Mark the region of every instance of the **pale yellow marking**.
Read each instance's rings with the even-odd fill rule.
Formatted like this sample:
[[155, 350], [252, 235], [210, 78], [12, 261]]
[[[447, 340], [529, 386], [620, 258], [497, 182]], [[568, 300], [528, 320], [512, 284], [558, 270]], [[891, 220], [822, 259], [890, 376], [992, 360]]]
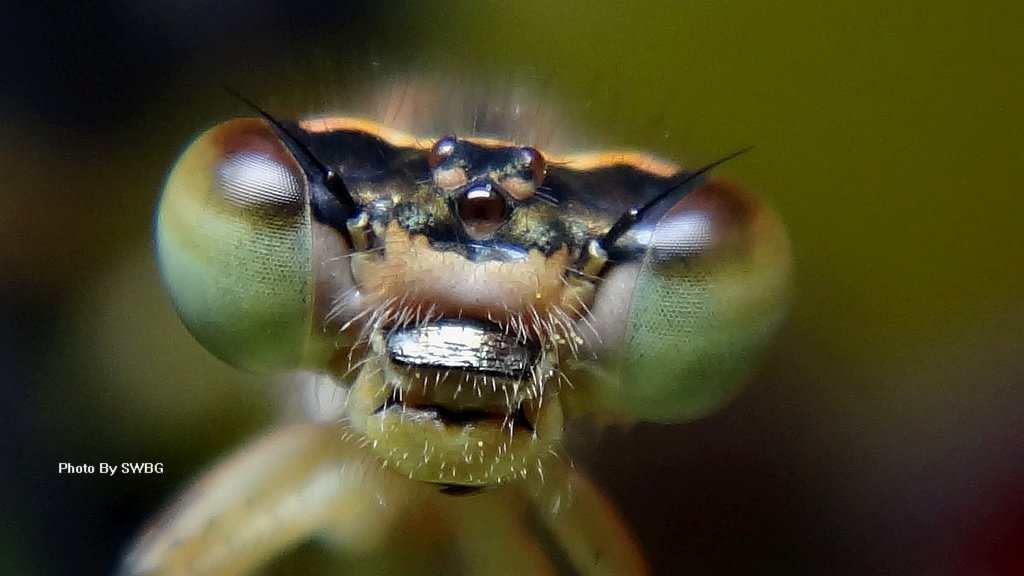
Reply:
[[569, 250], [564, 246], [547, 258], [537, 249], [530, 250], [525, 260], [513, 262], [473, 262], [456, 253], [434, 250], [424, 235], [411, 236], [394, 221], [384, 230], [385, 256], [382, 260], [374, 253], [353, 255], [353, 273], [367, 298], [381, 304], [391, 299], [405, 300], [405, 308], [415, 308], [418, 303], [433, 306], [437, 312], [450, 315], [461, 313], [482, 318], [492, 317], [497, 322], [513, 316], [531, 317], [530, 309], [535, 309], [541, 313], [558, 306], [571, 313], [579, 308], [580, 293], [567, 288], [562, 276], [569, 262]]
[[549, 161], [549, 165], [559, 165], [576, 170], [585, 170], [599, 168], [604, 168], [615, 165], [627, 165], [644, 172], [660, 177], [669, 177], [679, 173], [680, 169], [677, 165], [645, 153], [625, 151], [609, 151], [605, 152], [586, 153], [569, 156], [561, 159], [553, 159]]
[[500, 186], [510, 194], [514, 199], [522, 201], [532, 197], [536, 191], [536, 185], [532, 179], [528, 180], [517, 176], [511, 176], [500, 179]]
[[[561, 166], [576, 170], [585, 170], [620, 165], [626, 165], [643, 172], [659, 177], [669, 177], [679, 173], [679, 166], [646, 153], [631, 151], [612, 151], [592, 152], [563, 156], [554, 156], [542, 151], [550, 166]], [[337, 131], [360, 131], [377, 136], [392, 146], [416, 148], [423, 150], [429, 149], [438, 138], [423, 139], [389, 127], [381, 123], [367, 119], [344, 117], [317, 117], [299, 121], [299, 127], [310, 133], [325, 133]], [[492, 138], [459, 136], [460, 140], [487, 147], [514, 147], [516, 143]]]
[[468, 179], [465, 169], [459, 168], [442, 169], [438, 168], [433, 170], [433, 178], [435, 185], [444, 190], [453, 190], [463, 186], [467, 183]]
[[431, 147], [432, 142], [426, 142], [404, 132], [390, 128], [380, 123], [371, 120], [345, 117], [315, 117], [299, 121], [299, 127], [310, 133], [327, 133], [339, 131], [350, 131], [365, 132], [376, 136], [396, 147], [408, 147], [424, 149]]

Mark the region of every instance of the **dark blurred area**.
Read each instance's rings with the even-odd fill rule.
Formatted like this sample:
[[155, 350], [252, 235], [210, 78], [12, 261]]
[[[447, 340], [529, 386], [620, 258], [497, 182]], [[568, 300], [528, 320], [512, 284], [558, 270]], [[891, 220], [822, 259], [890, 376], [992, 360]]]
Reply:
[[[808, 574], [1007, 575], [1024, 573], [1024, 192], [1017, 169], [1024, 164], [1024, 80], [1019, 45], [1024, 9], [1009, 1], [970, 6], [949, 2], [788, 3], [784, 8], [728, 2], [400, 3], [267, 1], [0, 3], [0, 387], [0, 423], [0, 574], [89, 574], [110, 572], [128, 539], [187, 479], [273, 420], [280, 393], [273, 383], [234, 373], [205, 354], [180, 327], [159, 286], [149, 247], [151, 212], [165, 171], [192, 134], [215, 122], [250, 112], [223, 89], [230, 85], [280, 115], [332, 110], [368, 84], [425, 68], [442, 68], [487, 82], [522, 77], [556, 98], [593, 139], [582, 146], [633, 146], [696, 164], [750, 144], [756, 149], [720, 171], [764, 191], [789, 227], [799, 274], [791, 319], [743, 397], [715, 415], [691, 424], [613, 429], [586, 443], [579, 459], [622, 509], [658, 574]], [[161, 475], [58, 475], [58, 463], [163, 462]]]

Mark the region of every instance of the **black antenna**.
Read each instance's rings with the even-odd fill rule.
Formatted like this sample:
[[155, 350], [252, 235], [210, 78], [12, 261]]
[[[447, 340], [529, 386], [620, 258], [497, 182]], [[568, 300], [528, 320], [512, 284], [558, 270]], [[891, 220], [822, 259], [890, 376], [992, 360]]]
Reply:
[[645, 215], [650, 209], [679, 188], [700, 177], [719, 165], [751, 150], [753, 146], [748, 146], [713, 161], [691, 172], [682, 172], [675, 181], [670, 182], [665, 191], [659, 194], [639, 208], [631, 208], [617, 220], [599, 242], [602, 248], [606, 250], [632, 227], [642, 220]]
[[249, 99], [242, 95], [231, 87], [225, 86], [226, 91], [243, 102], [276, 128], [283, 137], [319, 172], [324, 186], [341, 203], [344, 210], [350, 217], [355, 215], [359, 208], [340, 175], [317, 158], [310, 148], [286, 127], [283, 123]]

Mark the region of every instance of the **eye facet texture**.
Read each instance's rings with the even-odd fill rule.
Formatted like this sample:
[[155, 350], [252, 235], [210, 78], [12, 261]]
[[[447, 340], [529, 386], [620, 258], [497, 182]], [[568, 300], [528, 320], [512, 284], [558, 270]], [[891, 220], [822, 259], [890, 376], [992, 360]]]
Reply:
[[782, 228], [771, 210], [750, 193], [734, 185], [711, 180], [686, 195], [650, 225], [639, 227], [637, 240], [646, 247], [639, 263], [625, 265], [607, 278], [593, 309], [603, 348], [598, 369], [585, 368], [599, 409], [617, 418], [654, 421], [678, 421], [701, 417], [733, 398], [751, 369], [761, 348], [774, 331], [786, 308], [790, 264], [788, 244]]
[[237, 119], [217, 125], [198, 137], [181, 155], [167, 178], [157, 212], [155, 239], [160, 270], [165, 286], [182, 321], [198, 341], [223, 360], [241, 368], [257, 371], [293, 368], [310, 362], [315, 353], [309, 346], [313, 323], [313, 251], [307, 180], [302, 169], [272, 129], [261, 119]]
[[216, 183], [222, 191], [224, 201], [244, 209], [272, 211], [279, 210], [283, 212], [301, 210], [305, 197], [305, 182], [301, 175], [295, 173], [268, 154], [257, 151], [240, 151], [225, 157], [219, 165]]

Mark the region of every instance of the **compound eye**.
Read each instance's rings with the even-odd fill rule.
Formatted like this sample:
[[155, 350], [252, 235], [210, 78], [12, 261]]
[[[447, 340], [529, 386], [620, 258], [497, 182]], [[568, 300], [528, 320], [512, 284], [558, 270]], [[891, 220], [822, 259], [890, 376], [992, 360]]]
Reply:
[[622, 238], [620, 262], [610, 269], [589, 311], [604, 365], [619, 378], [620, 385], [594, 387], [609, 412], [650, 421], [684, 421], [709, 413], [735, 396], [763, 346], [776, 327], [786, 307], [790, 270], [790, 254], [784, 231], [771, 209], [747, 189], [720, 181], [708, 181], [696, 187], [667, 207], [658, 207]]
[[539, 187], [543, 182], [546, 175], [546, 161], [542, 153], [536, 149], [531, 147], [523, 147], [522, 151], [524, 162], [532, 176], [535, 186]]
[[166, 181], [157, 212], [155, 234], [159, 267], [166, 289], [181, 319], [195, 338], [216, 356], [236, 366], [258, 372], [292, 369], [321, 361], [314, 332], [315, 271], [313, 235], [306, 174], [270, 125], [259, 119], [240, 119], [219, 124], [198, 137], [180, 156]]
[[432, 147], [428, 155], [428, 164], [431, 169], [436, 168], [453, 155], [457, 145], [457, 139], [453, 136], [445, 136], [436, 142]]
[[467, 190], [457, 201], [457, 211], [467, 233], [471, 238], [482, 239], [494, 233], [505, 221], [508, 211], [508, 205], [504, 197], [489, 186], [479, 186]]

